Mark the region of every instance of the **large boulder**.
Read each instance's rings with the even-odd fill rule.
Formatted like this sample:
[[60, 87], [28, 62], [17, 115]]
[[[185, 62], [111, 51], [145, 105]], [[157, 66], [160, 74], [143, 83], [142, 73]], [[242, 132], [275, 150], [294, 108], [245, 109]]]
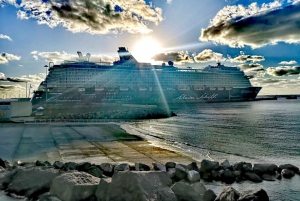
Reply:
[[276, 175], [263, 174], [261, 177], [263, 180], [268, 181], [276, 181], [275, 176]]
[[178, 181], [185, 179], [186, 179], [187, 175], [186, 171], [186, 167], [184, 165], [180, 164], [176, 164], [175, 169], [175, 180]]
[[291, 178], [296, 174], [291, 170], [287, 169], [283, 169], [281, 173], [282, 177], [287, 178]]
[[199, 170], [198, 166], [196, 162], [191, 162], [193, 163], [188, 164], [186, 168], [188, 170], [194, 170], [198, 172], [199, 172]]
[[103, 173], [102, 172], [99, 168], [95, 166], [91, 166], [87, 171], [87, 173], [93, 176], [98, 178], [102, 178], [103, 177]]
[[100, 182], [95, 193], [95, 195], [98, 201], [105, 201], [106, 199], [106, 197], [109, 185], [110, 185], [112, 179], [110, 178], [102, 178], [100, 181]]
[[201, 195], [203, 195], [206, 190], [207, 190], [205, 186], [201, 183], [199, 182], [197, 182], [190, 185]]
[[135, 170], [138, 171], [150, 171], [150, 167], [148, 165], [141, 163], [135, 163]]
[[115, 166], [109, 163], [102, 163], [100, 166], [101, 170], [102, 170], [104, 175], [111, 177], [114, 173], [114, 168]]
[[237, 162], [239, 163], [235, 163], [233, 167], [234, 170], [239, 171], [243, 173], [248, 172], [252, 172], [252, 165], [251, 163], [241, 162]]
[[0, 157], [0, 166], [4, 168], [6, 168], [6, 163], [5, 165], [4, 159], [3, 161]]
[[79, 163], [76, 168], [79, 172], [80, 171], [87, 172], [90, 168], [91, 167], [92, 167], [91, 163], [87, 162], [82, 162], [84, 163]]
[[227, 186], [223, 188], [221, 192], [214, 201], [235, 201], [239, 198], [240, 194], [233, 188], [229, 186]]
[[7, 187], [8, 192], [16, 194], [16, 195], [25, 196], [31, 199], [32, 198], [37, 198], [37, 196], [48, 191], [49, 191], [52, 181], [55, 177], [59, 176], [60, 174], [59, 170], [54, 169], [50, 168], [44, 170], [43, 169], [38, 167], [34, 167], [36, 168], [23, 169], [19, 169], [13, 179]]
[[0, 167], [0, 173], [6, 172], [6, 169], [1, 166]]
[[175, 168], [176, 164], [175, 162], [167, 162], [165, 165], [167, 169], [171, 168]]
[[211, 172], [213, 170], [218, 170], [220, 166], [219, 167], [219, 162], [215, 161], [210, 161], [205, 159], [201, 161], [201, 166], [199, 171], [202, 173], [205, 172]]
[[202, 201], [201, 196], [193, 187], [188, 184], [184, 182], [180, 181], [180, 182], [175, 183], [171, 188], [174, 193], [175, 194], [178, 201]]
[[118, 172], [126, 171], [130, 171], [130, 167], [129, 164], [125, 163], [121, 164], [120, 164], [114, 167], [114, 171], [115, 173]]
[[254, 164], [253, 169], [254, 173], [258, 174], [256, 175], [260, 175], [267, 174], [274, 175], [278, 167], [276, 166], [278, 165], [272, 164]]
[[141, 171], [136, 172], [130, 171], [126, 172], [119, 172], [114, 174], [111, 182], [108, 186], [108, 189], [106, 195], [106, 200], [117, 200], [128, 201], [135, 200], [144, 201], [148, 200], [169, 201], [175, 201], [176, 198], [170, 187], [173, 183], [166, 172], [151, 171], [147, 172]]
[[209, 189], [210, 190], [206, 190], [203, 195], [203, 201], [214, 201], [217, 197], [215, 193], [211, 190]]
[[279, 166], [277, 171], [278, 171], [280, 174], [283, 169], [287, 169], [293, 171], [294, 173], [298, 173], [299, 172], [299, 168], [293, 165], [289, 164], [283, 164], [285, 165], [281, 165]]
[[50, 162], [46, 161], [41, 161], [37, 160], [35, 163], [36, 167], [37, 166], [47, 167], [48, 165], [48, 167], [51, 166], [52, 166]]
[[154, 170], [162, 171], [166, 172], [167, 170], [166, 166], [157, 162], [154, 162], [152, 163]]
[[228, 169], [224, 170], [221, 174], [221, 181], [225, 182], [226, 184], [230, 184], [234, 183], [236, 179], [233, 173]]
[[257, 189], [255, 190], [254, 190], [239, 192], [240, 194], [240, 196], [238, 200], [236, 201], [269, 201], [269, 198], [265, 190], [261, 189]]
[[221, 179], [221, 173], [225, 171], [223, 170], [218, 171], [216, 170], [212, 170], [211, 172], [211, 176], [213, 180], [218, 181], [222, 180]]
[[223, 162], [222, 161], [220, 165], [223, 170], [225, 170], [231, 168], [231, 166], [228, 160], [226, 158]]
[[100, 181], [100, 179], [92, 176], [93, 175], [87, 174], [89, 173], [81, 172], [74, 171], [72, 172], [68, 172], [57, 177], [53, 180], [50, 190], [50, 193], [56, 196], [60, 199], [64, 201], [80, 201], [85, 199], [88, 198], [94, 194]]
[[0, 173], [0, 190], [5, 190], [7, 187], [9, 183], [11, 183], [12, 180], [19, 170], [19, 169], [23, 169], [21, 168], [17, 168], [13, 170], [8, 172], [4, 172]]
[[74, 162], [68, 162], [63, 165], [62, 170], [68, 171], [71, 170], [76, 170], [78, 165], [78, 164]]
[[257, 174], [248, 172], [247, 173], [246, 172], [244, 176], [247, 180], [258, 183], [261, 182], [262, 182], [262, 180]]
[[53, 163], [53, 167], [56, 169], [62, 169], [64, 165], [64, 163], [59, 161], [56, 161]]
[[199, 172], [198, 172], [194, 170], [189, 170], [191, 171], [187, 171], [187, 177], [190, 182], [195, 182], [200, 181], [200, 176]]
[[62, 201], [60, 199], [55, 196], [50, 194], [51, 193], [46, 193], [44, 194], [39, 197], [39, 201]]

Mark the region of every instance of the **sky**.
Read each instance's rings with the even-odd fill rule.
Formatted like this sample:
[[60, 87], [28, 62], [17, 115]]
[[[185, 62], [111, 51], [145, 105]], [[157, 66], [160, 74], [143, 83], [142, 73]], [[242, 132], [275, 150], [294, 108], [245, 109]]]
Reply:
[[65, 60], [76, 60], [77, 56], [76, 52], [81, 51], [84, 55], [91, 53], [91, 61], [112, 62], [116, 60], [118, 47], [127, 47], [138, 61], [159, 64], [172, 60], [177, 67], [184, 68], [188, 67], [202, 68], [208, 65], [215, 65], [218, 61], [227, 66], [238, 67], [248, 75], [254, 76], [251, 80], [252, 85], [264, 87], [258, 95], [281, 94], [300, 94], [300, 57], [300, 0], [151, 0], [7, 0], [0, 0], [0, 98], [19, 97], [25, 97], [27, 83], [32, 92], [45, 77], [46, 70], [45, 66], [52, 62], [59, 64]]

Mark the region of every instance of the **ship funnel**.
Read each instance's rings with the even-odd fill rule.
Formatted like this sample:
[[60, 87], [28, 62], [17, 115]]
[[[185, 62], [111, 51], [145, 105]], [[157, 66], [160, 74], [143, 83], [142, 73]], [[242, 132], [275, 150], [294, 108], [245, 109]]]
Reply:
[[89, 53], [87, 53], [86, 56], [87, 61], [89, 61], [91, 56], [91, 54]]
[[136, 60], [131, 54], [125, 47], [119, 47], [118, 53], [120, 58], [120, 61], [124, 62], [125, 61], [132, 60], [136, 61]]
[[81, 52], [79, 51], [77, 51], [77, 53], [79, 57], [80, 60], [83, 60], [83, 56]]

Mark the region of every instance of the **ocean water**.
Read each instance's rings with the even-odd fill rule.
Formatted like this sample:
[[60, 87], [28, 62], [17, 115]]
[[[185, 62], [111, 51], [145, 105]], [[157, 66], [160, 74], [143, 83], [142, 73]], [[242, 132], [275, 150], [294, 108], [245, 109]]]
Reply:
[[[227, 159], [232, 163], [240, 161], [255, 163], [273, 163], [277, 165], [290, 163], [300, 167], [300, 100], [293, 100], [280, 99], [269, 101], [209, 103], [193, 104], [172, 106], [170, 109], [179, 116], [166, 119], [152, 120], [144, 121], [127, 125], [126, 130], [135, 134], [139, 134], [154, 143], [157, 142], [168, 144], [199, 161], [205, 158], [220, 161]], [[241, 184], [233, 184], [233, 188], [244, 190], [262, 188], [266, 190], [272, 201], [300, 201], [300, 176], [296, 175], [293, 179], [273, 182], [263, 182], [259, 184], [255, 184], [250, 182], [245, 182]], [[206, 185], [218, 193], [224, 184], [217, 182], [215, 183], [207, 183]]]

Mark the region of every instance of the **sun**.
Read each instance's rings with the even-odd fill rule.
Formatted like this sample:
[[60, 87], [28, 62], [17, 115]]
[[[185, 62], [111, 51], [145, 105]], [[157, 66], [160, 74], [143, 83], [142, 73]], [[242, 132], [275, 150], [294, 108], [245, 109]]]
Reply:
[[151, 38], [147, 38], [138, 42], [135, 47], [133, 52], [133, 56], [140, 62], [151, 62], [153, 61], [152, 57], [156, 54], [160, 53], [162, 48], [161, 49], [161, 45], [155, 40]]

